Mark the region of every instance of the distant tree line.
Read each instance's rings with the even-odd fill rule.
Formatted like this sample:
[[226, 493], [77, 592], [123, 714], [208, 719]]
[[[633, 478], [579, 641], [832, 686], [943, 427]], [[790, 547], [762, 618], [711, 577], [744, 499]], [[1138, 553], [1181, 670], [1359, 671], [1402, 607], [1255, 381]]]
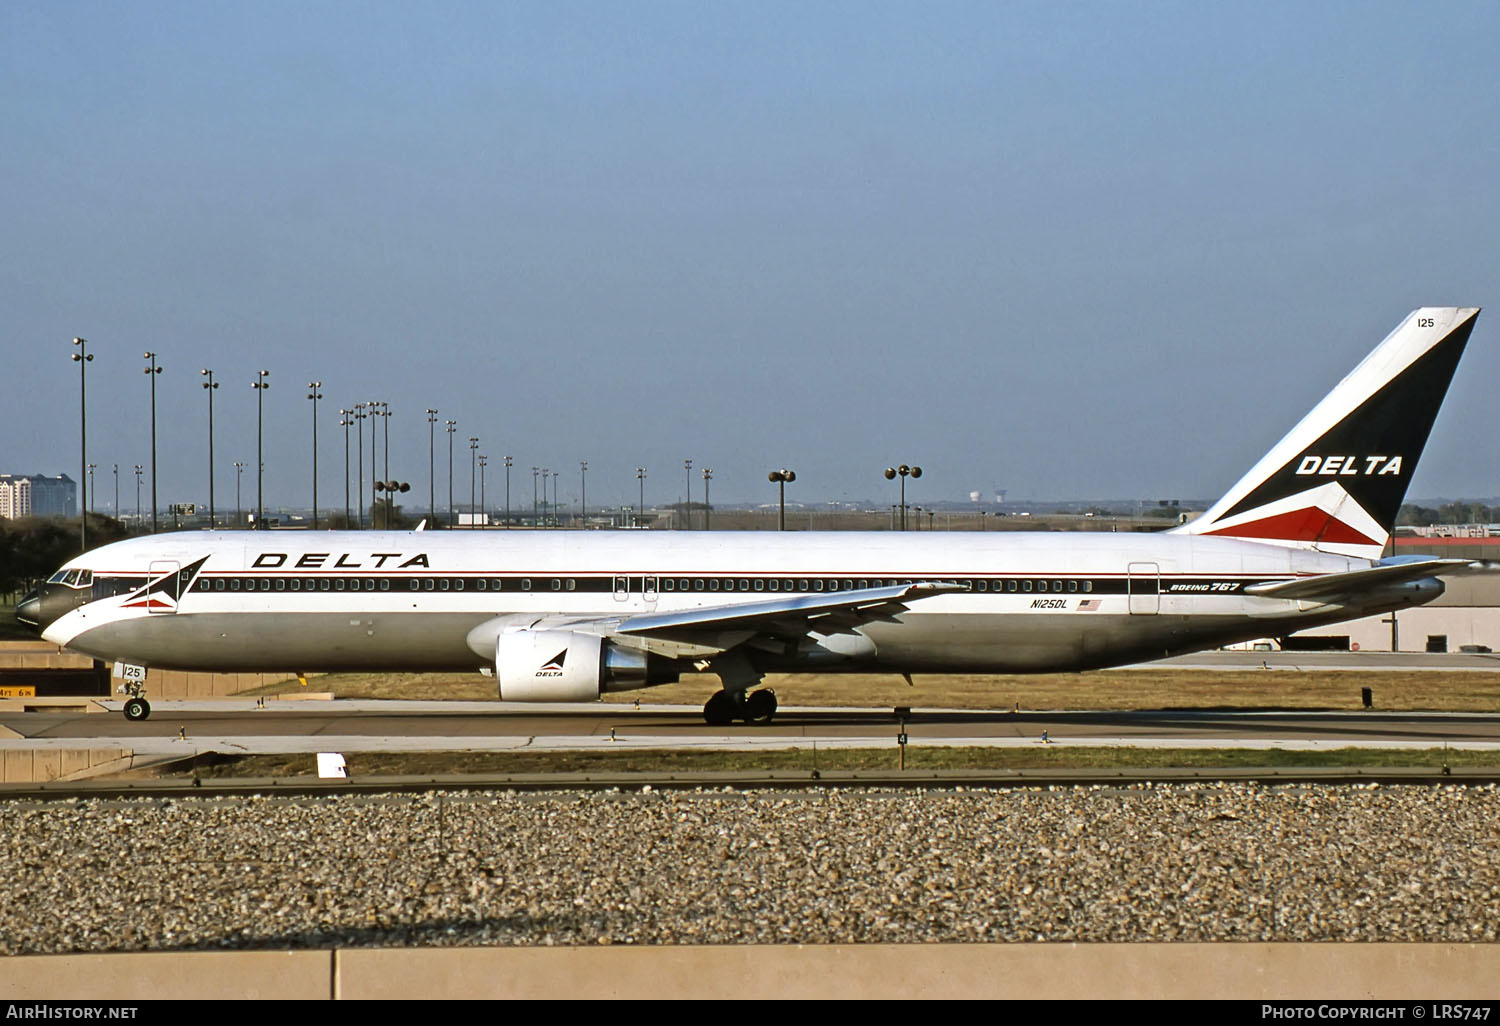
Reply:
[[1406, 503], [1400, 509], [1397, 521], [1398, 526], [1456, 525], [1463, 524], [1486, 524], [1500, 522], [1500, 507], [1487, 506], [1481, 503], [1460, 501], [1433, 508]]
[[[14, 520], [0, 519], [0, 593], [13, 600], [38, 582], [47, 578], [63, 564], [81, 553], [79, 521], [32, 517]], [[98, 514], [88, 514], [88, 532], [90, 548], [117, 541], [142, 532], [129, 529], [119, 520]]]

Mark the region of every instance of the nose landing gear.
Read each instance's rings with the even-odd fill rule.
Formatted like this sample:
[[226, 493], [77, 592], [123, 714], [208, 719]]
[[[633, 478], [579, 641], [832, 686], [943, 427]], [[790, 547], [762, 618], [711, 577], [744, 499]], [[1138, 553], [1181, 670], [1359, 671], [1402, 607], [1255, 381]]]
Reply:
[[144, 697], [145, 687], [141, 682], [133, 681], [120, 685], [119, 690], [132, 696], [124, 703], [123, 711], [125, 718], [130, 721], [142, 721], [148, 718], [150, 714], [150, 705]]

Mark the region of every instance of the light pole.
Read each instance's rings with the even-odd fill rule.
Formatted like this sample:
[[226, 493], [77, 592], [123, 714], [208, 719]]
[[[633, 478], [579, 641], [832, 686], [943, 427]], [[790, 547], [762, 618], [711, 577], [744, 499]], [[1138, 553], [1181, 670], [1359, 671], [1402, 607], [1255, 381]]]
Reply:
[[445, 430], [448, 435], [448, 486], [449, 512], [451, 525], [456, 527], [457, 522], [453, 496], [453, 448], [454, 434], [456, 430], [456, 420], [449, 419], [445, 421]]
[[257, 517], [256, 530], [264, 529], [263, 490], [263, 401], [264, 393], [270, 386], [266, 379], [270, 372], [264, 369], [257, 372], [257, 380], [251, 384], [257, 393], [258, 412], [257, 431]]
[[210, 529], [214, 528], [216, 524], [214, 457], [214, 427], [213, 404], [214, 391], [220, 386], [214, 380], [212, 371], [205, 368], [199, 373], [208, 379], [201, 384], [208, 394], [208, 422], [209, 428], [208, 439], [209, 461], [210, 505]]
[[[385, 409], [386, 403], [372, 400], [367, 403], [371, 420], [371, 477], [372, 487], [370, 508], [371, 512], [371, 530], [375, 529], [376, 505], [377, 500], [376, 495], [379, 483], [377, 430], [379, 430], [377, 420], [387, 415]], [[388, 452], [385, 465], [388, 472]], [[388, 428], [385, 440], [388, 444]]]
[[91, 515], [95, 510], [96, 491], [95, 478], [95, 472], [97, 465], [91, 463], [87, 465], [88, 477], [88, 511]]
[[513, 463], [513, 458], [508, 455], [504, 457], [504, 464], [506, 475], [506, 529], [509, 529], [511, 525], [510, 521], [511, 517], [510, 508], [510, 474]]
[[[80, 369], [81, 456], [81, 466], [86, 474], [87, 464], [86, 402], [86, 363], [92, 361], [93, 356], [87, 353], [87, 340], [76, 336], [73, 340], [73, 345], [79, 347], [79, 351], [72, 354], [71, 359], [79, 363]], [[87, 518], [85, 512], [85, 503], [81, 501], [79, 506], [81, 527], [81, 551], [87, 551]]]
[[685, 482], [684, 505], [683, 510], [682, 529], [691, 530], [690, 514], [691, 502], [691, 475], [692, 459], [684, 459]]
[[429, 523], [436, 523], [435, 508], [435, 427], [438, 410], [431, 408], [425, 410], [429, 428]]
[[357, 481], [356, 492], [359, 516], [357, 528], [363, 530], [364, 522], [364, 512], [363, 473], [364, 469], [363, 456], [363, 423], [366, 418], [365, 410], [366, 404], [362, 403], [355, 403], [353, 415], [355, 420], [358, 435], [356, 456], [357, 470]]
[[779, 470], [770, 472], [767, 479], [774, 483], [778, 483], [780, 496], [779, 509], [779, 522], [778, 530], [785, 532], [785, 484], [796, 480], [795, 471], [783, 468]]
[[552, 504], [553, 520], [553, 526], [561, 528], [560, 505], [558, 494], [558, 481], [561, 475], [561, 471], [554, 471], [552, 474], [552, 480], [553, 500]]
[[537, 476], [539, 472], [539, 468], [534, 465], [531, 469], [533, 476], [533, 488], [534, 492], [533, 527], [539, 526], [539, 507], [537, 491]]
[[588, 460], [580, 460], [581, 480], [581, 500], [580, 525], [582, 529], [586, 529], [586, 474], [588, 467]]
[[[243, 519], [241, 497], [241, 484], [242, 472], [245, 465], [243, 461], [235, 461], [233, 465], [236, 469], [236, 527], [242, 525]], [[137, 467], [137, 473], [139, 473], [139, 467]]]
[[474, 527], [474, 513], [476, 497], [477, 449], [479, 439], [471, 435], [468, 440], [471, 453], [471, 499], [469, 508], [470, 522], [470, 527]]
[[322, 394], [318, 391], [322, 386], [322, 381], [315, 381], [308, 384], [310, 391], [307, 397], [312, 403], [313, 418], [312, 422], [313, 458], [313, 486], [312, 490], [313, 502], [313, 530], [318, 529], [319, 520], [318, 497], [318, 447], [317, 424], [317, 401], [322, 398]]
[[156, 403], [156, 378], [164, 369], [156, 364], [156, 353], [147, 351], [142, 358], [149, 360], [149, 366], [143, 369], [143, 373], [147, 374], [150, 380], [151, 404], [151, 461], [152, 485], [152, 534], [156, 533], [158, 528], [158, 483], [157, 460]]
[[487, 502], [485, 492], [485, 471], [487, 464], [487, 456], [481, 453], [478, 457], [478, 461], [480, 476], [480, 507], [484, 517], [483, 526], [488, 528]]
[[345, 505], [345, 529], [348, 529], [351, 521], [349, 465], [349, 428], [352, 422], [351, 411], [343, 408], [339, 410], [341, 417], [340, 426], [344, 428]]
[[385, 478], [389, 481], [389, 420], [392, 414], [388, 402], [382, 401], [383, 435], [382, 445], [384, 456], [383, 469]]
[[899, 475], [901, 479], [901, 522], [901, 531], [906, 531], [906, 505], [904, 497], [905, 482], [907, 477], [918, 478], [922, 475], [922, 469], [918, 466], [910, 466], [903, 464], [898, 467], [887, 467], [883, 475], [889, 480], [894, 479]]
[[144, 467], [138, 464], [133, 466], [136, 479], [137, 519], [137, 527], [138, 529], [142, 519], [141, 494], [141, 478]]
[[119, 482], [118, 475], [119, 470], [118, 463], [113, 463], [114, 485], [114, 500], [112, 508], [112, 514], [116, 519], [120, 518], [118, 491], [118, 486]]
[[637, 467], [637, 475], [640, 487], [639, 512], [638, 519], [643, 521], [644, 517], [644, 482], [647, 476], [646, 468], [642, 467]]
[[711, 530], [711, 506], [709, 500], [709, 489], [713, 474], [713, 468], [704, 467], [702, 470], [705, 494], [705, 531]]

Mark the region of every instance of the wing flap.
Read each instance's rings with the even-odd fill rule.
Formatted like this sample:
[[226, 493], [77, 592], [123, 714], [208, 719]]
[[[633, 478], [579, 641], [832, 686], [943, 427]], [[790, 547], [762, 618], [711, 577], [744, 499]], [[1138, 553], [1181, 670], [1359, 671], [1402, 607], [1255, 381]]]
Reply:
[[820, 595], [791, 597], [738, 604], [710, 606], [667, 613], [653, 613], [629, 617], [613, 628], [613, 633], [627, 637], [658, 638], [684, 640], [726, 632], [747, 632], [791, 638], [813, 633], [849, 633], [862, 624], [878, 620], [888, 621], [907, 609], [906, 602], [964, 590], [959, 584], [923, 582], [914, 584], [852, 590]]

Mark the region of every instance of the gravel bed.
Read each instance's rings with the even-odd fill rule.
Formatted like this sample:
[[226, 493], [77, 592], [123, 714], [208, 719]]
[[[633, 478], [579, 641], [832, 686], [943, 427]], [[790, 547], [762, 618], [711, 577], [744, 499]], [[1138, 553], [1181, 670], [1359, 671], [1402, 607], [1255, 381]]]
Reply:
[[387, 796], [130, 799], [0, 803], [6, 855], [0, 877], [0, 954], [333, 946], [1046, 941], [1495, 941], [1500, 924], [1500, 787], [1215, 785], [932, 791], [521, 793], [501, 792]]

